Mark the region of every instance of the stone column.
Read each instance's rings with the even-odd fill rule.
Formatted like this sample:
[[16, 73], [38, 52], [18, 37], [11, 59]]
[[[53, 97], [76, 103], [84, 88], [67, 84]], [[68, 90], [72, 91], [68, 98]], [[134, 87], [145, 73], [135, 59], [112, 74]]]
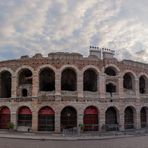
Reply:
[[61, 131], [60, 118], [60, 112], [56, 112], [55, 115], [55, 133], [60, 133]]
[[140, 93], [139, 92], [139, 79], [135, 79], [135, 90], [136, 98], [139, 98]]
[[80, 72], [78, 72], [77, 81], [77, 88], [78, 94], [78, 98], [83, 98], [83, 74], [80, 70]]
[[136, 129], [140, 129], [141, 127], [140, 113], [140, 110], [138, 108], [136, 113], [134, 113], [134, 119], [135, 127]]
[[118, 79], [118, 92], [119, 98], [124, 98], [124, 94], [123, 81], [123, 77], [121, 75]]
[[56, 70], [55, 75], [55, 94], [56, 100], [60, 101], [61, 99], [61, 75], [60, 70]]
[[17, 129], [17, 113], [16, 112], [12, 110], [11, 113], [11, 121], [14, 125], [14, 129]]
[[119, 129], [120, 131], [124, 131], [125, 130], [124, 123], [124, 110], [120, 110], [119, 115], [120, 116], [119, 119], [120, 119], [119, 122]]
[[17, 96], [17, 77], [13, 75], [12, 78], [11, 82], [12, 80], [11, 89], [11, 98], [16, 98]]
[[99, 88], [99, 94], [100, 98], [103, 98], [104, 100], [105, 96], [105, 92], [106, 94], [105, 87], [106, 82], [105, 79], [105, 74], [104, 73], [100, 73], [99, 78], [98, 85], [99, 83], [98, 88], [99, 86], [98, 90]]
[[38, 131], [38, 113], [35, 111], [33, 111], [32, 114], [32, 131]]
[[99, 120], [99, 130], [102, 131], [106, 129], [103, 129], [103, 126], [105, 126], [105, 111], [102, 107], [102, 109], [100, 109]]
[[38, 104], [38, 100], [36, 99], [35, 98], [32, 102], [32, 108], [31, 106], [32, 110], [32, 131], [38, 131], [38, 107], [39, 109]]
[[33, 97], [37, 97], [38, 96], [39, 86], [39, 77], [37, 72], [35, 71], [33, 75], [32, 82], [33, 80], [32, 87], [32, 95]]

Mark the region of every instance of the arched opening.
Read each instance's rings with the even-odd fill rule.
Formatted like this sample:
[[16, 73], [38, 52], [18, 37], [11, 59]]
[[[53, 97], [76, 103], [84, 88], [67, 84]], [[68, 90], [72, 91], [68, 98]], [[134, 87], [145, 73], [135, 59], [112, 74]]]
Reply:
[[40, 91], [54, 91], [55, 89], [55, 73], [52, 69], [48, 68], [43, 68], [45, 69], [41, 70], [39, 77], [39, 85]]
[[114, 67], [108, 67], [105, 69], [105, 73], [109, 76], [116, 76], [117, 74], [115, 73], [117, 73]]
[[83, 87], [84, 91], [92, 91], [93, 92], [97, 91], [97, 74], [94, 70], [90, 69], [89, 69], [85, 71], [83, 77]]
[[143, 128], [147, 127], [147, 113], [148, 111], [146, 107], [143, 107], [140, 112], [141, 126], [141, 128]]
[[133, 129], [134, 127], [134, 112], [132, 107], [127, 107], [124, 112], [124, 122], [125, 126], [124, 124], [125, 129]]
[[69, 107], [66, 107], [62, 110], [61, 115], [61, 129], [68, 129], [72, 128], [77, 127], [77, 112], [73, 107], [67, 106]]
[[10, 98], [11, 96], [11, 82], [12, 84], [11, 80], [12, 82], [12, 77], [10, 72], [6, 71], [4, 71], [0, 73], [0, 98]]
[[111, 94], [116, 92], [116, 85], [113, 84], [113, 83], [110, 83], [106, 84], [106, 92]]
[[27, 89], [22, 89], [22, 97], [27, 97], [28, 96], [28, 92]]
[[33, 75], [31, 70], [27, 69], [23, 69], [19, 72], [18, 77], [18, 88], [17, 95], [21, 97], [27, 97], [32, 95], [32, 76], [33, 78], [32, 74]]
[[86, 108], [84, 112], [83, 123], [84, 121], [84, 131], [96, 131], [100, 128], [97, 127], [99, 127], [98, 122], [98, 112], [97, 108], [93, 106], [90, 106]]
[[118, 125], [117, 112], [115, 108], [113, 107], [109, 107], [106, 112], [105, 115], [105, 119], [106, 129], [107, 131], [111, 131], [118, 130]]
[[19, 80], [18, 84], [21, 85], [28, 84], [32, 84], [32, 74], [31, 70], [27, 69], [22, 69], [19, 73], [19, 79], [17, 80]]
[[32, 113], [30, 109], [28, 107], [24, 106], [20, 108], [19, 107], [18, 114], [18, 126], [27, 126], [31, 127], [32, 125]]
[[55, 123], [55, 113], [52, 108], [45, 106], [47, 107], [44, 107], [39, 110], [38, 117], [38, 130], [41, 131], [54, 131]]
[[10, 111], [8, 107], [2, 107], [0, 110], [0, 129], [7, 129], [8, 128], [7, 125], [10, 121]]
[[77, 89], [77, 77], [76, 73], [73, 69], [69, 68], [67, 68], [62, 72], [61, 81], [61, 90], [72, 91], [76, 91]]
[[123, 78], [123, 86], [125, 89], [132, 90], [134, 89], [134, 76], [130, 73], [126, 73]]
[[146, 92], [146, 77], [142, 76], [139, 78], [139, 90], [141, 94], [145, 94]]

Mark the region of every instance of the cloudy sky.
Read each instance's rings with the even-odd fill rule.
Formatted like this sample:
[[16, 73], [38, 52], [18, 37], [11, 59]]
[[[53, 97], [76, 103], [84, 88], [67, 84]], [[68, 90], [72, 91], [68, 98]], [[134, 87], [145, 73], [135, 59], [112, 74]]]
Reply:
[[148, 10], [147, 8], [148, 4], [148, 0], [79, 0], [0, 0], [0, 60], [17, 58], [24, 54], [33, 55], [39, 52], [45, 55], [50, 52], [62, 51], [73, 52], [79, 52], [87, 56], [88, 54], [90, 44], [91, 45], [108, 48], [116, 50], [116, 55], [120, 59], [124, 58], [136, 60], [148, 63]]

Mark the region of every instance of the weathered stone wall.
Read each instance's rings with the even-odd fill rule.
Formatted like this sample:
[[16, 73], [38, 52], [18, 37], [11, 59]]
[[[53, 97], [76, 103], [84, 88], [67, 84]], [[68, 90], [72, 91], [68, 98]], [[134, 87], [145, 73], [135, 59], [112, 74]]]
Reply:
[[[148, 90], [146, 94], [139, 94], [139, 76], [144, 75], [148, 80], [148, 65], [146, 64], [130, 61], [122, 61], [120, 62], [115, 59], [105, 59], [101, 60], [96, 58], [91, 58], [83, 57], [79, 54], [57, 53], [52, 53], [45, 58], [38, 54], [32, 58], [26, 57], [16, 60], [4, 61], [0, 62], [0, 72], [6, 70], [10, 72], [12, 76], [12, 81], [11, 98], [0, 98], [0, 106], [6, 106], [10, 109], [11, 113], [11, 120], [17, 128], [17, 112], [20, 106], [27, 106], [31, 109], [33, 117], [32, 122], [32, 130], [37, 131], [38, 125], [38, 112], [41, 107], [46, 106], [50, 106], [55, 112], [55, 131], [60, 133], [60, 116], [62, 109], [66, 106], [71, 106], [75, 108], [77, 112], [78, 120], [77, 124], [83, 123], [83, 116], [85, 108], [89, 106], [94, 106], [98, 109], [99, 113], [99, 125], [100, 129], [105, 123], [105, 113], [108, 107], [113, 107], [117, 110], [118, 114], [118, 120], [120, 125], [121, 130], [124, 130], [124, 111], [127, 106], [132, 106], [135, 110], [135, 114], [134, 118], [135, 122], [135, 128], [140, 128], [140, 111], [142, 107], [148, 107]], [[21, 98], [20, 95], [19, 89], [17, 89], [18, 85], [18, 74], [20, 70], [25, 68], [31, 70], [33, 74], [33, 78], [32, 91], [28, 97], [29, 98]], [[42, 92], [39, 92], [39, 73], [41, 69], [47, 67], [51, 68], [55, 73], [55, 91], [46, 93]], [[73, 92], [61, 91], [61, 72], [66, 68], [71, 68], [75, 70], [77, 74], [77, 91]], [[94, 69], [98, 75], [98, 82], [97, 80], [98, 88], [98, 92], [83, 92], [83, 75], [84, 71], [89, 68]], [[126, 72], [132, 73], [134, 77], [134, 93], [126, 92], [123, 88], [123, 77]], [[111, 81], [115, 83], [117, 87], [117, 92], [111, 96], [105, 92], [105, 84]], [[109, 66], [114, 67], [117, 71], [117, 75], [114, 77], [108, 77], [104, 72], [105, 68]], [[145, 86], [148, 87], [148, 82]]]

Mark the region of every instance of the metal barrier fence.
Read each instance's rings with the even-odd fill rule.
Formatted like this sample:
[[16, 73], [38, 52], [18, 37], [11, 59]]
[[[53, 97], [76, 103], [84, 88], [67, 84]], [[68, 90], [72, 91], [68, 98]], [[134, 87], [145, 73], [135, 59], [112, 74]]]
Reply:
[[[131, 135], [148, 134], [148, 124], [145, 128], [135, 129], [133, 124], [128, 124], [123, 126], [125, 127], [129, 127], [123, 130], [120, 130], [120, 125], [116, 124], [106, 124], [104, 125], [103, 125], [102, 129], [95, 131], [92, 130], [88, 131], [83, 130], [82, 127], [79, 126], [77, 127], [66, 129], [62, 129], [62, 132], [63, 136], [82, 136], [86, 134], [92, 136], [90, 135], [95, 136], [110, 136], [127, 135]], [[96, 128], [96, 125], [95, 126]], [[99, 125], [98, 126], [99, 128]]]

